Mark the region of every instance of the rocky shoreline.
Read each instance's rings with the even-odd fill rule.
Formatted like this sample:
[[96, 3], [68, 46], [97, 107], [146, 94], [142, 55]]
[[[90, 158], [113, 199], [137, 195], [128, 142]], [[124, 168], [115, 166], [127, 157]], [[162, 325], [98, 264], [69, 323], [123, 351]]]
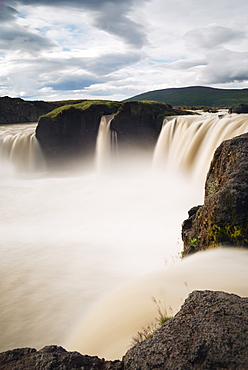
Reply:
[[52, 369], [65, 370], [79, 369], [90, 370], [139, 370], [166, 369], [170, 370], [197, 369], [246, 369], [248, 365], [248, 298], [242, 298], [234, 294], [216, 291], [193, 291], [188, 297], [177, 314], [157, 330], [151, 338], [137, 344], [126, 353], [121, 360], [109, 361], [93, 356], [83, 355], [77, 352], [67, 352], [64, 348], [56, 346], [48, 346], [38, 351], [33, 348], [14, 349], [0, 354], [0, 370], [18, 369], [23, 370], [48, 370]]

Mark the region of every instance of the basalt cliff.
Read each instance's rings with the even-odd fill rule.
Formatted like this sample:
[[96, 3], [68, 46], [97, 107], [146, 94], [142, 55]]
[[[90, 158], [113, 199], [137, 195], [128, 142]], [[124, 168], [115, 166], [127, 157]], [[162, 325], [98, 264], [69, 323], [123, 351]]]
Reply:
[[0, 97], [0, 124], [26, 123], [31, 122], [37, 122], [40, 115], [46, 114], [52, 110], [64, 103], [56, 102], [32, 101], [26, 101], [20, 98], [11, 98], [6, 96], [4, 97]]
[[36, 131], [36, 135], [46, 159], [49, 164], [57, 165], [62, 162], [86, 158], [91, 158], [95, 152], [96, 141], [100, 123], [102, 116], [114, 115], [110, 125], [110, 130], [116, 134], [118, 138], [118, 144], [120, 151], [125, 145], [142, 148], [153, 147], [159, 135], [164, 117], [183, 114], [189, 114], [189, 112], [174, 108], [168, 104], [153, 102], [131, 102], [125, 103], [110, 101], [102, 101], [85, 101], [81, 103], [72, 105], [68, 105], [58, 108], [44, 116], [40, 117]]

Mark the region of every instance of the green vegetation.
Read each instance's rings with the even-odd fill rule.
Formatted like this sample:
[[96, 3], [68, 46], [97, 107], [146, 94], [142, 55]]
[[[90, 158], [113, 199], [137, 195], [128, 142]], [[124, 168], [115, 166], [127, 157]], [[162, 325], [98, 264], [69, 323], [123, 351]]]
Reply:
[[208, 231], [208, 236], [210, 241], [213, 246], [216, 246], [224, 242], [227, 242], [235, 244], [235, 245], [246, 246], [248, 245], [247, 230], [246, 230], [239, 225], [232, 224], [228, 223], [226, 223], [222, 225], [216, 225], [216, 224], [209, 226]]
[[195, 86], [190, 87], [180, 88], [172, 88], [152, 91], [140, 94], [125, 100], [126, 101], [142, 100], [162, 102], [170, 104], [178, 107], [183, 106], [188, 107], [192, 106], [199, 107], [224, 107], [228, 108], [243, 103], [248, 105], [248, 89], [218, 89], [209, 87]]
[[[121, 102], [104, 100], [84, 100], [79, 102], [75, 101], [65, 101], [66, 104], [60, 106], [46, 114], [45, 116], [52, 119], [56, 118], [61, 112], [72, 109], [86, 110], [91, 108], [98, 107], [98, 108], [102, 106], [103, 110], [98, 110], [103, 114], [119, 113], [125, 109], [126, 104]], [[157, 116], [162, 118], [168, 115], [175, 115], [190, 114], [192, 113], [179, 109], [175, 109], [168, 104], [164, 103], [160, 103], [155, 101], [140, 101], [138, 102], [133, 102], [138, 109], [144, 114], [157, 114]], [[106, 107], [109, 112], [110, 113], [106, 113]], [[133, 106], [130, 106], [131, 111]]]
[[132, 347], [137, 344], [144, 340], [151, 338], [158, 329], [169, 320], [173, 317], [172, 316], [168, 316], [167, 313], [166, 309], [162, 309], [160, 305], [161, 305], [161, 301], [157, 302], [157, 300], [153, 297], [152, 296], [152, 301], [153, 301], [156, 307], [158, 313], [158, 317], [156, 319], [155, 317], [155, 322], [150, 324], [145, 327], [144, 327], [139, 331], [131, 338], [132, 340], [130, 346], [131, 347]]
[[198, 238], [194, 238], [190, 240], [189, 245], [195, 248], [196, 248], [199, 241], [199, 239]]
[[213, 196], [216, 192], [219, 185], [219, 180], [217, 179], [212, 182], [208, 183], [208, 194], [211, 196]]
[[74, 103], [73, 101], [72, 105], [69, 100], [68, 103], [70, 104], [66, 104], [59, 107], [46, 114], [46, 117], [52, 118], [53, 119], [63, 111], [73, 108], [81, 110], [85, 110], [91, 107], [92, 106], [101, 106], [105, 107], [107, 106], [111, 111], [116, 112], [118, 109], [123, 103], [118, 102], [114, 101], [100, 100], [83, 100], [85, 101], [81, 101], [78, 103]]

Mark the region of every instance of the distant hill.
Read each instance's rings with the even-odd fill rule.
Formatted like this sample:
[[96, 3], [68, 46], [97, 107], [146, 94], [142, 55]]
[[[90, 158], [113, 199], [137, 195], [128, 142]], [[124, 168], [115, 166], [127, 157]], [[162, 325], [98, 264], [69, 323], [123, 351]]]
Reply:
[[176, 88], [171, 88], [159, 90], [155, 90], [137, 95], [125, 100], [126, 101], [138, 101], [142, 100], [162, 102], [171, 104], [173, 106], [184, 106], [188, 107], [192, 106], [199, 107], [205, 106], [206, 107], [230, 107], [241, 104], [241, 103], [248, 104], [248, 88], [244, 89], [223, 89], [207, 87], [197, 86], [190, 86], [192, 87]]

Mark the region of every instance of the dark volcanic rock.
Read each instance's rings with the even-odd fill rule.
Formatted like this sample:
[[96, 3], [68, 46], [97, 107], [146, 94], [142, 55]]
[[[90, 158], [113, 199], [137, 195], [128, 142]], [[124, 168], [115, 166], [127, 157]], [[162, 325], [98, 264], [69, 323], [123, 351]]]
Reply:
[[38, 351], [32, 348], [13, 349], [0, 354], [0, 370], [48, 370], [52, 369], [65, 370], [81, 369], [90, 370], [130, 370], [175, 369], [179, 370], [202, 369], [238, 369], [243, 370], [248, 368], [248, 298], [242, 298], [237, 295], [214, 291], [194, 291], [188, 297], [178, 313], [168, 321], [149, 339], [137, 344], [127, 352], [121, 361], [108, 361], [94, 357], [82, 355], [77, 352], [68, 352], [61, 347], [55, 346], [48, 346]]
[[184, 256], [191, 253], [221, 244], [230, 244], [236, 246], [248, 246], [248, 145], [248, 134], [244, 134], [223, 142], [216, 150], [208, 172], [205, 187], [205, 194], [204, 205], [192, 208], [189, 212], [189, 218], [185, 220], [182, 226], [182, 237], [184, 244]]
[[77, 158], [86, 157], [94, 153], [100, 120], [103, 115], [109, 115], [116, 112], [120, 104], [119, 102], [111, 105], [105, 104], [96, 104], [91, 105], [85, 109], [78, 105], [65, 107], [57, 113], [53, 115], [49, 114], [40, 118], [38, 124], [36, 131], [36, 136], [45, 155], [49, 162], [56, 162]]
[[171, 105], [163, 103], [142, 101], [125, 102], [112, 120], [110, 128], [117, 133], [118, 140], [118, 144], [123, 145], [129, 145], [131, 144], [136, 147], [141, 147], [154, 146], [161, 130], [163, 120], [166, 116], [183, 114], [183, 111], [179, 109], [174, 109]]
[[20, 98], [15, 98], [3, 97], [1, 98], [0, 99], [0, 122], [1, 124], [12, 123], [16, 123], [33, 122], [37, 121], [38, 118], [37, 111], [34, 105], [30, 102], [25, 101]]
[[54, 103], [50, 102], [38, 101], [26, 101], [20, 98], [11, 98], [7, 96], [5, 97], [0, 97], [0, 124], [25, 123], [32, 122], [36, 122], [40, 116], [46, 114], [59, 106], [65, 104], [61, 102]]
[[145, 147], [154, 145], [160, 132], [164, 117], [169, 115], [186, 114], [187, 112], [178, 109], [174, 109], [168, 104], [153, 102], [131, 102], [125, 103], [106, 101], [86, 101], [81, 104], [77, 104], [73, 106], [65, 106], [61, 109], [56, 110], [40, 118], [36, 132], [36, 136], [46, 157], [49, 162], [55, 162], [67, 160], [71, 158], [75, 159], [90, 156], [95, 152], [96, 142], [101, 116], [115, 114], [110, 126], [110, 130], [117, 132], [118, 142], [118, 146], [122, 144]]
[[248, 369], [248, 298], [241, 298], [233, 294], [228, 294], [223, 292], [201, 291], [193, 291], [189, 296], [176, 316], [168, 321], [155, 333], [153, 337], [138, 344], [126, 353], [123, 359], [124, 369], [133, 370], [145, 370], [160, 369], [173, 370], [208, 369], [212, 370], [217, 369]]
[[0, 354], [0, 370], [50, 370], [54, 369], [59, 370], [71, 370], [75, 369], [94, 370], [121, 370], [121, 361], [106, 361], [95, 356], [84, 356], [77, 352], [68, 352], [60, 346], [47, 346], [38, 351], [32, 348], [24, 348], [7, 351]]
[[248, 113], [248, 104], [242, 104], [234, 106], [229, 109], [229, 113], [235, 113], [239, 114], [244, 113]]

